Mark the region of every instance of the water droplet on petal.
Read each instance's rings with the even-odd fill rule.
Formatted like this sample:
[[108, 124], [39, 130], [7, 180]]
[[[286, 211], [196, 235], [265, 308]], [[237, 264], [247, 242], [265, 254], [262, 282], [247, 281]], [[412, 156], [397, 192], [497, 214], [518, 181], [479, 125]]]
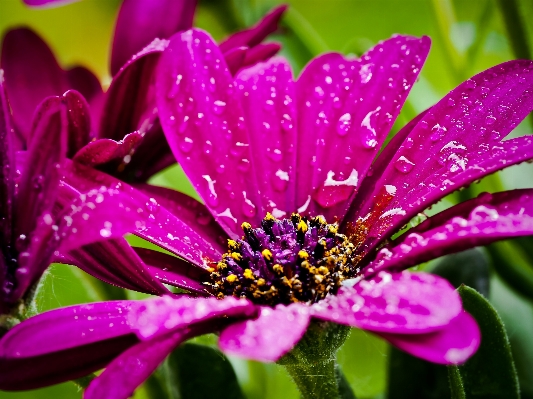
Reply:
[[313, 193], [313, 198], [321, 207], [328, 208], [333, 206], [346, 200], [354, 193], [358, 183], [358, 174], [357, 170], [353, 169], [350, 175], [347, 179], [338, 181], [333, 179], [336, 173], [332, 171], [327, 172], [327, 177], [323, 184]]
[[256, 212], [256, 208], [254, 204], [247, 198], [246, 197], [246, 192], [243, 192], [244, 200], [242, 203], [242, 208], [241, 208], [244, 215], [251, 218], [251, 217], [255, 216]]
[[220, 100], [216, 100], [213, 104], [213, 112], [218, 115], [220, 115], [224, 112], [226, 104], [226, 103]]
[[214, 184], [217, 183], [208, 175], [202, 175], [202, 176], [206, 181], [208, 185], [208, 192], [207, 199], [206, 201], [209, 206], [214, 208], [218, 206], [219, 201], [218, 200], [218, 196], [215, 190]]
[[364, 148], [371, 149], [377, 147], [377, 134], [375, 128], [375, 120], [381, 109], [379, 105], [375, 110], [367, 113], [360, 126], [366, 128], [362, 134], [362, 143]]
[[277, 149], [271, 150], [269, 148], [267, 155], [268, 153], [269, 158], [275, 162], [280, 162], [282, 159], [282, 154], [281, 150]]
[[412, 169], [416, 165], [404, 156], [400, 156], [395, 163], [395, 168], [399, 171], [403, 173], [409, 173]]
[[434, 142], [438, 141], [444, 136], [447, 131], [446, 127], [439, 125], [441, 124], [437, 124], [435, 125], [434, 125], [431, 131], [430, 140]]
[[281, 124], [282, 129], [286, 132], [288, 133], [289, 132], [293, 129], [293, 123], [291, 118], [288, 114], [284, 114], [282, 117]]
[[289, 174], [281, 169], [277, 171], [273, 177], [272, 182], [274, 189], [281, 192], [285, 191], [287, 188], [289, 180]]
[[186, 136], [180, 144], [180, 150], [185, 153], [187, 153], [191, 151], [193, 146], [193, 141], [191, 138], [187, 137]]
[[352, 123], [351, 119], [351, 115], [348, 113], [346, 113], [340, 117], [337, 123], [337, 130], [336, 128], [337, 133], [341, 136], [343, 136], [347, 134], [350, 128]]

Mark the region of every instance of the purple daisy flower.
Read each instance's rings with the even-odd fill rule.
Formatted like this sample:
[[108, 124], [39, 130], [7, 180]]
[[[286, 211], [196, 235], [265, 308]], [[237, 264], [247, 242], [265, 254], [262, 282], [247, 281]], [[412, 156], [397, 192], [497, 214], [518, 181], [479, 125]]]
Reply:
[[[157, 69], [156, 96], [161, 124], [174, 154], [205, 203], [205, 207], [182, 194], [171, 190], [143, 185], [141, 189], [184, 223], [171, 225], [167, 217], [160, 218], [161, 232], [155, 242], [180, 258], [138, 247], [137, 254], [167, 282], [190, 291], [192, 295], [168, 296], [142, 301], [105, 302], [54, 310], [35, 317], [13, 328], [0, 342], [0, 388], [26, 389], [81, 376], [108, 364], [106, 370], [89, 385], [85, 398], [126, 398], [143, 382], [174, 347], [191, 337], [209, 332], [220, 332], [219, 346], [227, 353], [263, 361], [276, 361], [289, 352], [302, 338], [313, 319], [365, 329], [416, 356], [440, 364], [458, 364], [467, 360], [479, 346], [480, 334], [475, 320], [463, 310], [458, 294], [448, 282], [437, 276], [404, 270], [429, 259], [508, 237], [533, 233], [533, 190], [519, 190], [483, 195], [439, 213], [394, 240], [390, 237], [415, 216], [449, 193], [498, 170], [533, 158], [533, 142], [529, 136], [503, 140], [533, 108], [533, 61], [513, 61], [492, 68], [469, 79], [398, 132], [382, 152], [378, 153], [425, 61], [430, 45], [428, 37], [396, 36], [377, 45], [359, 59], [348, 59], [334, 52], [314, 59], [295, 82], [288, 62], [279, 56], [245, 69], [232, 77], [220, 48], [202, 31], [192, 30], [174, 36], [162, 56]], [[217, 223], [204, 216], [207, 208]], [[227, 251], [220, 243], [229, 236]]]

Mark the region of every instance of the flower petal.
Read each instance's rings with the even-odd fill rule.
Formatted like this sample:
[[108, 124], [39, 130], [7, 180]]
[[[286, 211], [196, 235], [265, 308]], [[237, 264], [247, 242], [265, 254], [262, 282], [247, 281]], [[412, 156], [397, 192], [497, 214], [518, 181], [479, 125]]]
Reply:
[[[335, 217], [342, 219], [349, 205], [394, 122], [424, 62], [430, 47], [430, 41], [428, 37], [417, 38], [406, 36], [396, 36], [377, 45], [359, 59], [350, 60], [337, 53], [326, 54], [313, 60], [304, 70], [297, 83], [298, 130], [298, 187], [297, 205], [302, 207], [304, 213], [315, 215], [322, 214], [330, 221]], [[309, 202], [311, 192], [313, 201]]]
[[427, 273], [412, 273], [406, 272], [391, 274], [383, 272], [370, 279], [358, 281], [353, 287], [342, 287], [336, 296], [330, 296], [311, 307], [313, 317], [377, 332], [416, 334], [435, 331], [445, 326], [461, 312], [462, 308], [460, 297], [451, 284], [444, 279]]
[[276, 31], [280, 20], [287, 8], [287, 5], [281, 5], [274, 8], [259, 21], [255, 26], [235, 33], [231, 35], [226, 39], [220, 43], [220, 48], [223, 53], [225, 53], [235, 48], [245, 46], [250, 48], [259, 44], [270, 34]]
[[124, 157], [129, 156], [142, 139], [142, 135], [136, 131], [125, 136], [123, 140], [117, 141], [110, 139], [100, 139], [89, 142], [89, 143], [78, 150], [73, 157], [73, 160], [87, 166], [97, 166], [113, 162], [114, 160], [114, 164], [122, 164]]
[[79, 1], [80, 0], [24, 0], [24, 3], [28, 5], [28, 6], [37, 7], [41, 7], [46, 6], [44, 7], [57, 6], [64, 5]]
[[91, 123], [89, 107], [84, 97], [78, 92], [74, 90], [69, 90], [63, 94], [62, 98], [61, 98], [67, 109], [68, 143], [67, 157], [71, 159], [78, 150], [91, 141]]
[[[505, 63], [482, 72], [460, 85], [429, 110], [413, 129], [375, 185], [375, 191], [366, 198], [357, 215], [364, 216], [372, 212], [377, 194], [385, 185], [395, 188], [395, 195], [391, 202], [379, 212], [381, 216], [369, 231], [368, 247], [373, 248], [383, 239], [402, 226], [420, 211], [434, 203], [447, 193], [471, 182], [469, 176], [483, 177], [483, 171], [475, 171], [479, 162], [486, 162], [483, 166], [490, 173], [527, 157], [523, 153], [511, 156], [509, 150], [505, 150], [499, 155], [499, 147], [508, 145], [499, 142], [533, 109], [533, 98], [530, 94], [533, 89], [533, 61], [518, 60]], [[429, 188], [423, 198], [419, 198], [420, 186]], [[448, 174], [449, 179], [442, 180], [443, 174]], [[384, 213], [389, 217], [382, 217]]]
[[104, 372], [92, 381], [84, 392], [84, 399], [126, 399], [132, 396], [135, 389], [139, 386], [149, 377], [172, 350], [182, 342], [189, 337], [190, 333], [180, 331], [175, 333], [162, 336], [147, 341], [141, 342], [133, 346], [124, 352], [108, 365]]
[[81, 93], [85, 99], [90, 102], [95, 98], [103, 94], [103, 91], [100, 82], [96, 76], [88, 69], [82, 66], [76, 66], [66, 71], [66, 75], [69, 82], [69, 86], [73, 89]]
[[274, 362], [291, 350], [305, 333], [310, 321], [310, 314], [306, 305], [298, 304], [293, 304], [288, 306], [280, 305], [273, 309], [269, 307], [261, 307], [257, 318], [233, 323], [222, 331], [219, 340], [219, 346], [225, 353], [264, 362]]
[[226, 66], [219, 48], [206, 33], [198, 30], [192, 30], [174, 36], [160, 60], [157, 75], [157, 90], [158, 108], [164, 132], [177, 160], [216, 219], [230, 236], [237, 237], [240, 233], [237, 226], [246, 221], [258, 226], [262, 216], [258, 210], [257, 185], [253, 173], [246, 128], [241, 107], [237, 96], [232, 77]]
[[476, 352], [481, 340], [481, 336], [479, 328], [474, 318], [463, 310], [458, 316], [442, 329], [432, 333], [411, 335], [405, 334], [393, 334], [379, 333], [377, 334], [388, 341], [395, 346], [414, 356], [418, 357], [431, 362], [450, 365], [463, 363]]
[[128, 60], [155, 39], [167, 39], [177, 32], [191, 29], [197, 1], [193, 0], [126, 0], [122, 3], [116, 22], [111, 58], [111, 72], [113, 77]]
[[378, 254], [378, 258], [365, 268], [367, 275], [375, 273], [380, 270], [403, 269], [449, 253], [457, 252], [477, 246], [488, 244], [495, 241], [507, 238], [533, 234], [533, 189], [507, 191], [493, 194], [485, 193], [474, 199], [459, 204], [428, 219], [393, 242], [392, 246], [384, 247]]
[[256, 204], [260, 215], [264, 215], [268, 211], [276, 217], [288, 216], [292, 212], [296, 211], [295, 197], [296, 183], [296, 152], [293, 146], [297, 139], [297, 134], [295, 100], [295, 87], [290, 66], [286, 60], [280, 57], [276, 57], [266, 62], [243, 70], [236, 76], [235, 85], [242, 105], [249, 134], [250, 151], [253, 155], [253, 170], [256, 174], [256, 180], [263, 183], [258, 186], [260, 203]]
[[16, 128], [22, 132], [23, 136], [27, 137], [30, 132], [33, 113], [37, 107], [46, 97], [62, 95], [65, 91], [69, 89], [67, 79], [48, 46], [36, 33], [27, 28], [20, 28], [9, 31], [5, 36], [3, 41], [1, 59], [0, 63], [5, 72], [6, 80], [6, 87], [12, 109]]
[[255, 306], [249, 301], [245, 299], [237, 299], [233, 297], [227, 297], [221, 300], [214, 298], [193, 298], [182, 296], [175, 298], [166, 296], [138, 302], [131, 311], [129, 320], [140, 340], [149, 340], [156, 336], [161, 336], [171, 331], [175, 331], [188, 326], [213, 319], [232, 317], [246, 317], [253, 316], [256, 310]]

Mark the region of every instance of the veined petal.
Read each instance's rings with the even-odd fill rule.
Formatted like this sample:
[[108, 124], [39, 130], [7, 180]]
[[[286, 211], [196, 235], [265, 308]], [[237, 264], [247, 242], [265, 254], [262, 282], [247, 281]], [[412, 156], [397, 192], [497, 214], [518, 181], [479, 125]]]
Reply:
[[436, 331], [445, 326], [461, 312], [462, 308], [460, 297], [451, 284], [444, 279], [427, 273], [415, 273], [404, 272], [392, 274], [381, 273], [370, 279], [361, 280], [350, 287], [346, 286], [341, 288], [336, 296], [331, 296], [311, 306], [311, 312], [314, 317], [371, 331], [410, 334], [417, 334]]
[[126, 0], [122, 3], [116, 22], [111, 58], [111, 72], [113, 77], [128, 60], [155, 39], [167, 39], [177, 32], [191, 29], [197, 1], [193, 0]]
[[101, 375], [100, 375], [92, 381], [84, 393], [84, 399], [126, 399], [132, 396], [135, 389], [139, 386], [149, 377], [172, 350], [191, 335], [189, 331], [179, 331], [136, 344], [124, 352], [111, 362]]
[[412, 355], [434, 363], [452, 365], [464, 363], [467, 359], [475, 353], [479, 346], [481, 340], [481, 336], [479, 328], [472, 316], [463, 310], [459, 315], [443, 328], [433, 333], [412, 335], [404, 334], [393, 334], [379, 333], [377, 334], [388, 341], [395, 346]]
[[126, 156], [131, 156], [135, 148], [142, 139], [142, 135], [138, 132], [132, 132], [119, 141], [104, 138], [89, 142], [77, 151], [73, 157], [73, 160], [87, 166], [97, 166], [112, 162], [116, 164], [121, 164]]
[[280, 20], [287, 7], [286, 5], [281, 5], [274, 8], [267, 14], [253, 27], [235, 33], [231, 35], [220, 44], [220, 48], [223, 53], [225, 53], [235, 48], [243, 46], [252, 47], [257, 45], [263, 41], [268, 35], [276, 31]]
[[233, 323], [223, 330], [219, 339], [219, 346], [225, 353], [259, 361], [274, 362], [292, 349], [305, 333], [310, 321], [310, 314], [307, 305], [297, 304], [292, 304], [288, 306], [279, 305], [275, 308], [261, 307], [257, 318], [245, 320]]
[[507, 191], [493, 194], [485, 193], [474, 199], [459, 204], [428, 219], [418, 226], [410, 230], [378, 253], [377, 259], [369, 264], [365, 269], [367, 276], [380, 270], [403, 269], [449, 253], [457, 252], [480, 245], [485, 245], [498, 240], [513, 237], [533, 234], [533, 189]]
[[281, 49], [281, 44], [276, 42], [268, 42], [270, 43], [259, 44], [250, 48], [246, 51], [246, 55], [242, 65], [242, 67], [252, 66], [260, 62], [266, 61], [277, 54]]
[[176, 298], [165, 296], [139, 302], [131, 311], [129, 320], [140, 340], [148, 340], [191, 325], [214, 319], [230, 317], [248, 317], [253, 316], [256, 310], [255, 305], [245, 299], [237, 299], [233, 297], [227, 297], [221, 300], [214, 298], [192, 298], [183, 296]]
[[[533, 89], [533, 61], [518, 60], [505, 63], [487, 70], [471, 78], [452, 91], [428, 111], [411, 132], [375, 185], [375, 189], [358, 211], [358, 216], [362, 217], [372, 212], [377, 194], [384, 186], [394, 187], [395, 195], [392, 201], [380, 211], [380, 216], [387, 213], [388, 217], [375, 217], [379, 221], [373, 224], [369, 232], [369, 238], [366, 244], [369, 250], [404, 224], [420, 211], [434, 203], [447, 193], [471, 182], [467, 175], [483, 176], [482, 171], [474, 171], [478, 167], [469, 157], [479, 162], [485, 162], [487, 174], [527, 157], [522, 154], [510, 157], [509, 152], [504, 149], [500, 157], [498, 147], [507, 146], [499, 141], [510, 133], [533, 108], [533, 98], [530, 94]], [[410, 190], [419, 192], [421, 184], [435, 190], [421, 199]], [[451, 179], [442, 180], [439, 175], [448, 174]], [[497, 167], [499, 158], [504, 161]], [[454, 175], [463, 175], [456, 179]], [[494, 161], [486, 161], [490, 157]], [[442, 187], [442, 194], [438, 194]]]
[[69, 82], [69, 86], [73, 89], [81, 93], [86, 100], [90, 102], [97, 97], [103, 95], [103, 91], [100, 82], [93, 72], [86, 68], [82, 66], [76, 66], [66, 71], [66, 75]]
[[296, 211], [295, 197], [296, 181], [296, 150], [294, 146], [297, 139], [297, 118], [295, 104], [295, 87], [290, 66], [286, 60], [280, 57], [276, 57], [266, 62], [243, 70], [236, 76], [235, 85], [242, 105], [249, 134], [248, 140], [253, 162], [253, 170], [256, 174], [256, 180], [263, 183], [258, 185], [259, 193], [258, 213], [264, 215], [268, 211], [278, 218], [290, 216], [290, 213]]
[[396, 36], [377, 45], [359, 59], [350, 60], [337, 53], [326, 54], [313, 60], [303, 71], [297, 82], [298, 135], [298, 176], [297, 204], [305, 214], [323, 214], [329, 221], [336, 217], [342, 220], [349, 205], [394, 122], [410, 90], [416, 79], [429, 51], [430, 41], [427, 37], [417, 38], [406, 36]]
[[64, 5], [78, 1], [80, 0], [23, 0], [25, 4], [35, 7], [44, 7], [48, 6], [48, 7]]
[[73, 158], [74, 154], [91, 140], [91, 121], [89, 107], [84, 97], [78, 92], [74, 90], [69, 90], [63, 94], [61, 100], [65, 104], [67, 111], [68, 143], [67, 158]]
[[28, 28], [20, 28], [9, 31], [5, 36], [2, 44], [1, 64], [6, 76], [6, 89], [9, 96], [16, 127], [26, 138], [30, 132], [32, 117], [36, 108], [46, 97], [62, 95], [65, 91], [69, 89], [67, 79], [48, 46], [38, 35]]
[[173, 37], [159, 64], [157, 75], [157, 94], [159, 115], [166, 136], [176, 158], [216, 219], [233, 238], [241, 234], [237, 226], [246, 221], [258, 226], [261, 219], [257, 189], [249, 148], [248, 133], [236, 89], [219, 48], [205, 32], [198, 30], [191, 30]]

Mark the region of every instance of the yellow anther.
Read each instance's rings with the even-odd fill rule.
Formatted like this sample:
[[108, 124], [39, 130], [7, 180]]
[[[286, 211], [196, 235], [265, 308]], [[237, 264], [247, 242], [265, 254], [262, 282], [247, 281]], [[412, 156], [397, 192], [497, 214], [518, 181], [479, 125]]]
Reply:
[[320, 215], [314, 218], [314, 221], [318, 223], [323, 225], [326, 224], [326, 221], [324, 217]]
[[307, 232], [308, 228], [307, 223], [306, 223], [302, 220], [301, 219], [297, 225], [297, 230], [304, 233]]
[[225, 262], [218, 262], [217, 265], [217, 270], [224, 270], [227, 266]]
[[231, 255], [232, 258], [236, 261], [241, 261], [242, 259], [242, 255], [240, 253], [236, 252], [232, 252]]
[[217, 293], [217, 298], [221, 299], [224, 298], [224, 294], [222, 292], [218, 292], [220, 293]]
[[322, 239], [318, 240], [318, 244], [324, 247], [328, 246], [327, 245], [327, 243], [325, 239], [324, 238], [320, 238]]
[[300, 222], [301, 221], [301, 217], [300, 214], [296, 213], [292, 213], [291, 215], [291, 219], [295, 224]]
[[336, 225], [329, 225], [328, 230], [329, 233], [332, 234], [336, 234], [338, 230], [338, 226]]
[[283, 284], [290, 287], [292, 286], [292, 284], [290, 280], [288, 280], [286, 276], [284, 276], [281, 281], [282, 283]]
[[276, 221], [277, 219], [269, 212], [267, 212], [266, 216], [264, 218], [265, 221]]
[[306, 251], [302, 250], [301, 249], [298, 253], [298, 257], [301, 259], [308, 259], [309, 255]]
[[265, 279], [261, 278], [260, 277], [257, 281], [257, 286], [264, 286], [266, 283]]
[[255, 277], [251, 269], [245, 269], [244, 273], [243, 274], [244, 277], [248, 279], [255, 279]]
[[311, 264], [307, 261], [306, 260], [301, 262], [301, 266], [306, 269], [309, 269], [311, 266]]
[[246, 233], [246, 231], [251, 229], [252, 228], [250, 224], [251, 223], [245, 222], [244, 221], [241, 225], [241, 227]]
[[329, 273], [329, 272], [328, 268], [324, 266], [320, 266], [318, 269], [318, 273], [322, 275], [325, 275]]
[[230, 283], [233, 283], [238, 280], [238, 277], [236, 275], [232, 274], [231, 274], [226, 277], [226, 281]]
[[210, 273], [212, 273], [216, 270], [214, 268], [210, 267], [209, 266], [206, 270]]
[[262, 252], [262, 256], [267, 260], [269, 261], [272, 260], [273, 256], [272, 252], [268, 249], [264, 249]]
[[324, 277], [321, 275], [318, 274], [314, 276], [314, 278], [317, 283], [321, 283], [323, 281]]
[[235, 240], [229, 239], [228, 240], [228, 247], [232, 252], [237, 250], [239, 248], [238, 244]]
[[273, 267], [273, 271], [279, 274], [283, 273], [283, 267], [281, 265], [277, 264], [276, 263]]
[[318, 272], [316, 267], [313, 266], [309, 268], [309, 272], [312, 274], [317, 274]]

